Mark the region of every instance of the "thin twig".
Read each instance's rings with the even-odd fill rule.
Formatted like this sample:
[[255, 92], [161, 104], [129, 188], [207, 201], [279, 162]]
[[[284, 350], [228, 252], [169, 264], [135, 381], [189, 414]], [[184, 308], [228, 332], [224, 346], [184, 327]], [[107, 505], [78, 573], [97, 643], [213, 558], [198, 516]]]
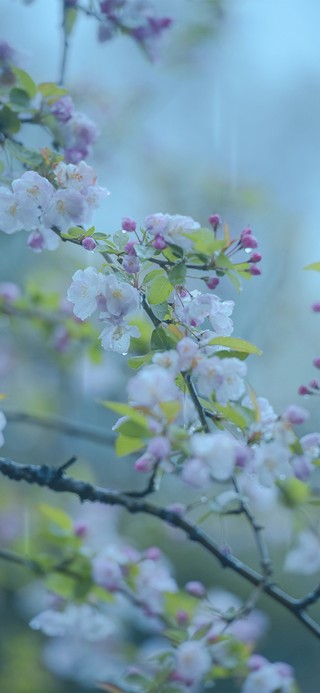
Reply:
[[194, 405], [197, 411], [200, 421], [205, 432], [211, 432], [207, 421], [205, 412], [199, 400], [196, 392], [192, 382], [190, 374], [185, 373], [183, 372], [182, 374], [188, 389], [190, 395]]
[[245, 499], [241, 495], [236, 477], [233, 475], [232, 480], [235, 490], [238, 495], [238, 499], [243, 513], [252, 529], [260, 559], [261, 568], [265, 579], [267, 579], [272, 575], [273, 567], [265, 541], [262, 533], [264, 528], [258, 524]]
[[51, 430], [55, 430], [65, 435], [82, 439], [89, 440], [94, 443], [101, 445], [106, 445], [110, 446], [114, 444], [115, 436], [97, 429], [72, 422], [58, 417], [48, 416], [45, 417], [26, 413], [19, 411], [11, 411], [4, 410], [5, 415], [8, 423], [24, 423], [28, 425], [32, 425]]

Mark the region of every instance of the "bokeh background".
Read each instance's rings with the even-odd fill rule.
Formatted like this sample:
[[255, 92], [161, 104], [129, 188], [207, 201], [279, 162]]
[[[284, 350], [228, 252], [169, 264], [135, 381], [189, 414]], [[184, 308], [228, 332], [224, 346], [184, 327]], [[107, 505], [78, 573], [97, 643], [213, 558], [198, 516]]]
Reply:
[[[305, 265], [320, 258], [320, 45], [319, 41], [320, 7], [318, 0], [153, 0], [159, 14], [172, 16], [174, 22], [162, 45], [161, 60], [152, 65], [129, 38], [120, 37], [109, 43], [98, 44], [95, 21], [80, 16], [71, 40], [65, 81], [78, 107], [98, 122], [101, 134], [90, 161], [98, 172], [99, 182], [112, 192], [95, 216], [95, 227], [110, 233], [119, 229], [122, 216], [131, 216], [141, 223], [146, 215], [159, 211], [186, 214], [205, 224], [210, 213], [219, 213], [235, 235], [250, 224], [263, 253], [262, 276], [246, 283], [239, 295], [225, 280], [218, 295], [235, 300], [235, 335], [252, 341], [263, 350], [263, 357], [250, 359], [249, 381], [259, 394], [268, 397], [278, 412], [291, 402], [298, 403], [297, 387], [315, 376], [311, 360], [320, 355], [319, 317], [310, 310], [310, 304], [320, 298], [320, 275], [302, 270]], [[94, 366], [79, 350], [72, 364], [54, 353], [50, 341], [27, 325], [0, 319], [0, 389], [7, 393], [6, 406], [16, 410], [53, 414], [108, 430], [113, 421], [96, 400], [122, 398], [128, 373], [121, 357], [105, 354], [101, 363]], [[78, 684], [48, 673], [41, 663], [41, 637], [28, 629], [23, 585], [29, 577], [3, 567], [2, 671], [0, 685], [2, 691], [64, 693], [80, 690]], [[0, 0], [0, 35], [26, 56], [26, 68], [37, 82], [58, 79], [62, 45], [60, 1], [37, 0], [27, 5], [17, 0]], [[22, 462], [59, 464], [75, 453], [79, 458], [78, 475], [83, 471], [104, 483], [127, 487], [134, 483], [131, 461], [114, 464], [111, 450], [33, 427], [8, 423], [5, 454]], [[85, 265], [84, 251], [66, 245], [56, 252], [36, 255], [26, 248], [20, 235], [0, 238], [0, 281], [14, 281], [22, 287], [31, 282], [49, 291], [65, 293], [74, 270]], [[262, 651], [273, 660], [286, 659], [295, 664], [302, 692], [317, 691], [317, 643], [291, 618], [263, 598], [262, 605], [273, 620]], [[190, 566], [190, 545], [167, 536], [159, 527], [136, 517], [133, 524], [122, 517], [121, 522], [139, 547], [165, 541], [181, 583], [195, 577], [192, 568], [197, 562], [198, 576], [208, 584], [222, 584], [246, 597], [244, 583], [218, 569], [194, 547]], [[17, 503], [21, 509], [25, 548], [39, 494], [3, 483], [2, 535], [15, 520], [6, 516]], [[269, 534], [287, 540], [286, 516], [275, 518]], [[307, 430], [319, 429], [318, 399], [306, 402], [311, 415]], [[253, 562], [246, 540], [240, 535], [242, 556]], [[167, 498], [176, 499], [177, 488], [168, 486], [163, 491]], [[234, 540], [237, 527], [217, 530]], [[290, 578], [281, 576], [296, 594], [299, 586]], [[280, 548], [274, 545], [275, 562], [281, 570]], [[17, 606], [15, 587], [23, 596]], [[63, 502], [47, 494], [47, 502]], [[231, 690], [219, 684], [218, 691]], [[78, 507], [70, 502], [75, 515]]]

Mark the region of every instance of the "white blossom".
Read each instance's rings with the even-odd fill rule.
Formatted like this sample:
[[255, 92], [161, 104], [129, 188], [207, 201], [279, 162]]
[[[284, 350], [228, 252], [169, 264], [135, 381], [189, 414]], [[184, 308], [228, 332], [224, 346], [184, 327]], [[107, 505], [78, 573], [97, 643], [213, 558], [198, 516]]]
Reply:
[[7, 421], [5, 416], [3, 412], [0, 409], [0, 447], [4, 444], [4, 440], [3, 431], [6, 425]]
[[111, 323], [106, 325], [100, 335], [101, 342], [103, 349], [114, 351], [121, 354], [126, 354], [130, 347], [130, 341], [131, 337], [139, 337], [141, 333], [137, 326], [133, 326], [123, 322], [116, 324]]
[[239, 399], [245, 390], [244, 378], [246, 374], [247, 369], [244, 362], [234, 357], [221, 359], [217, 356], [213, 356], [208, 358], [201, 358], [193, 372], [200, 392], [209, 397], [214, 393], [218, 402], [224, 405], [230, 400], [235, 401]]
[[66, 607], [64, 611], [57, 611], [50, 609], [40, 613], [39, 615], [31, 620], [30, 625], [34, 630], [40, 630], [45, 634], [52, 637], [59, 636], [68, 636], [71, 638], [77, 637], [88, 641], [97, 641], [105, 639], [113, 632], [114, 628], [112, 621], [93, 607], [88, 604], [75, 605], [70, 603]]
[[201, 434], [197, 433], [192, 436], [190, 443], [190, 447], [193, 457], [201, 461], [207, 465], [210, 475], [220, 481], [224, 481], [230, 478], [233, 472], [236, 461], [238, 444], [236, 440], [226, 433], [216, 433]]
[[87, 318], [97, 309], [99, 297], [103, 295], [106, 279], [105, 275], [98, 272], [94, 267], [88, 267], [84, 270], [77, 270], [72, 278], [73, 280], [68, 290], [67, 295], [68, 300], [74, 304], [73, 313], [83, 321]]
[[292, 670], [286, 665], [281, 665], [281, 663], [271, 663], [267, 662], [256, 670], [251, 672], [246, 679], [240, 693], [293, 693], [293, 685]]
[[166, 242], [176, 245], [186, 250], [191, 250], [193, 245], [191, 239], [189, 239], [183, 234], [200, 228], [200, 224], [188, 216], [164, 214], [160, 213], [156, 213], [156, 214], [149, 216], [145, 219], [145, 227], [150, 234], [154, 236], [160, 235], [164, 238]]
[[114, 318], [118, 319], [125, 316], [139, 308], [140, 300], [139, 291], [129, 284], [123, 281], [119, 281], [114, 274], [110, 274], [105, 278], [104, 287], [105, 311], [101, 315], [102, 319]]
[[190, 640], [182, 643], [176, 650], [175, 674], [182, 680], [191, 683], [198, 682], [210, 669], [212, 665], [212, 661], [209, 652], [204, 643], [198, 640]]
[[161, 367], [156, 365], [150, 365], [140, 370], [134, 377], [129, 380], [128, 387], [129, 400], [136, 405], [151, 408], [162, 402], [176, 400], [180, 399], [180, 394], [172, 376], [167, 369]]
[[284, 569], [288, 571], [305, 575], [310, 575], [320, 570], [320, 537], [315, 533], [309, 529], [305, 529], [300, 532], [296, 546], [290, 550], [285, 559], [284, 565]]
[[135, 587], [136, 595], [153, 614], [162, 612], [163, 604], [163, 596], [165, 592], [175, 593], [178, 589], [175, 581], [170, 574], [166, 564], [156, 560], [146, 559], [139, 562], [139, 572], [136, 578]]

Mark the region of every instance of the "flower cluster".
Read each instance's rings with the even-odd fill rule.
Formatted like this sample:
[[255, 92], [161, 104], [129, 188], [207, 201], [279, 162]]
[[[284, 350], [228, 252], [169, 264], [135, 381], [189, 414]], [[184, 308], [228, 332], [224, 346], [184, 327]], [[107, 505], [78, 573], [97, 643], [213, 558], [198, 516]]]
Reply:
[[138, 290], [131, 285], [117, 279], [115, 275], [111, 274], [107, 276], [92, 267], [88, 267], [84, 270], [77, 270], [73, 276], [73, 280], [67, 294], [68, 300], [74, 304], [73, 312], [79, 319], [84, 320], [91, 316], [96, 310], [100, 310], [100, 319], [106, 324], [100, 335], [103, 348], [113, 350], [119, 353], [126, 353], [130, 345], [130, 338], [139, 336], [141, 331], [135, 326], [129, 324], [128, 318], [139, 309], [140, 299]]
[[5, 233], [10, 234], [23, 229], [29, 232], [28, 241], [29, 247], [38, 252], [45, 248], [51, 250], [56, 249], [59, 243], [60, 232], [66, 232], [70, 226], [89, 223], [91, 219], [93, 210], [98, 206], [100, 199], [108, 194], [107, 190], [96, 185], [96, 174], [92, 168], [82, 161], [78, 165], [59, 163], [54, 170], [54, 185], [46, 178], [40, 175], [35, 171], [27, 171], [19, 178], [12, 181], [11, 188], [0, 186], [0, 229]]

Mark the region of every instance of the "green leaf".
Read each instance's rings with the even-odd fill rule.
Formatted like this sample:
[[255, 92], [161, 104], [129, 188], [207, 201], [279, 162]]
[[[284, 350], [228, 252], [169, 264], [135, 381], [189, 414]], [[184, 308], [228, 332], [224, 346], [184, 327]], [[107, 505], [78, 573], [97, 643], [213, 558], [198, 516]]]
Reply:
[[171, 332], [171, 334], [163, 327], [158, 327], [153, 330], [151, 337], [151, 347], [152, 351], [175, 349], [178, 339], [175, 338]]
[[170, 295], [173, 289], [172, 285], [169, 281], [166, 274], [164, 272], [159, 276], [155, 277], [151, 285], [147, 287], [147, 293], [146, 291], [148, 301], [151, 305], [154, 304], [156, 305], [164, 302]]
[[306, 270], [314, 270], [320, 272], [320, 262], [315, 262], [310, 264], [303, 268]]
[[187, 612], [190, 618], [193, 616], [194, 612], [199, 606], [199, 599], [187, 593], [180, 592], [172, 593], [167, 592], [163, 594], [164, 602], [164, 611], [166, 616], [170, 618], [175, 619], [178, 612], [183, 611]]
[[57, 101], [61, 97], [68, 94], [67, 90], [59, 86], [53, 82], [44, 82], [39, 85], [39, 90], [42, 95], [48, 102], [51, 105]]
[[165, 415], [168, 422], [170, 422], [174, 420], [180, 412], [181, 410], [181, 402], [177, 401], [170, 401], [168, 402], [164, 402], [160, 403], [160, 407], [163, 412]]
[[18, 160], [25, 164], [29, 168], [33, 170], [37, 168], [43, 163], [43, 159], [41, 155], [37, 151], [29, 149], [19, 143], [15, 142], [11, 140], [6, 140], [6, 149]]
[[227, 358], [237, 358], [240, 360], [244, 360], [248, 358], [249, 354], [245, 352], [242, 352], [234, 350], [221, 350], [217, 352], [214, 355], [222, 359]]
[[10, 99], [11, 103], [15, 104], [23, 108], [28, 108], [30, 104], [30, 97], [28, 93], [24, 90], [20, 88], [13, 88], [10, 92]]
[[128, 366], [135, 370], [139, 369], [141, 366], [151, 360], [153, 354], [149, 353], [139, 356], [132, 357], [128, 359]]
[[277, 484], [281, 491], [285, 505], [290, 507], [294, 507], [300, 504], [307, 502], [309, 498], [310, 492], [308, 485], [304, 482], [298, 479], [293, 477], [285, 480], [286, 481], [278, 481]]
[[63, 233], [61, 233], [62, 238], [77, 239], [84, 236], [86, 233], [82, 227], [70, 227], [67, 232]]
[[123, 422], [117, 429], [117, 433], [118, 433], [127, 437], [136, 438], [141, 438], [150, 435], [149, 430], [147, 426], [143, 426], [132, 420], [128, 420]]
[[165, 276], [163, 270], [161, 269], [154, 269], [156, 270], [152, 270], [146, 274], [143, 280], [143, 284], [147, 285], [153, 281], [156, 277], [161, 276]]
[[249, 342], [238, 338], [230, 337], [226, 337], [221, 336], [213, 338], [207, 345], [218, 345], [228, 347], [247, 354], [252, 354], [261, 355], [262, 351], [257, 347]]
[[127, 416], [130, 420], [134, 421], [145, 428], [148, 428], [148, 424], [147, 419], [143, 414], [127, 404], [110, 401], [99, 401], [103, 406], [123, 416]]
[[70, 7], [70, 8], [65, 9], [64, 16], [64, 29], [67, 36], [69, 36], [70, 35], [72, 31], [78, 15], [77, 9], [75, 8]]
[[61, 529], [65, 531], [72, 531], [73, 525], [71, 518], [60, 508], [54, 507], [47, 504], [41, 503], [39, 506], [39, 510], [46, 520], [56, 525]]
[[120, 434], [116, 441], [115, 448], [117, 456], [120, 457], [128, 455], [139, 450], [145, 446], [145, 441], [138, 438], [126, 436]]
[[186, 267], [184, 263], [180, 263], [176, 265], [168, 272], [168, 278], [171, 283], [173, 286], [178, 285], [183, 285], [185, 281], [186, 275]]
[[21, 126], [20, 121], [16, 113], [12, 110], [6, 105], [4, 105], [0, 112], [0, 132], [10, 135], [15, 134], [19, 131]]
[[38, 90], [37, 86], [28, 73], [20, 68], [13, 66], [12, 69], [15, 75], [19, 85], [29, 96], [31, 99], [35, 96]]
[[201, 228], [191, 233], [184, 232], [183, 235], [192, 240], [194, 249], [198, 253], [208, 256], [210, 256], [215, 252], [225, 246], [225, 240], [217, 240], [214, 235], [213, 231], [205, 228]]
[[214, 402], [213, 406], [216, 411], [223, 415], [224, 419], [228, 421], [241, 429], [245, 429], [247, 426], [247, 421], [245, 417], [231, 405], [224, 406], [216, 402]]
[[155, 316], [159, 320], [163, 321], [168, 314], [168, 302], [165, 302], [152, 306], [152, 312]]

